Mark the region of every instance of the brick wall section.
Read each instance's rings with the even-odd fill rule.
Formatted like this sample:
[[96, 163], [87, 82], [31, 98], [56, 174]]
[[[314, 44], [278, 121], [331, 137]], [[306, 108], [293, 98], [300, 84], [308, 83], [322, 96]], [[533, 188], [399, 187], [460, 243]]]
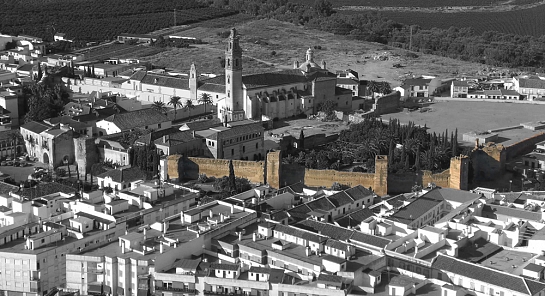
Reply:
[[269, 152], [266, 157], [266, 183], [272, 187], [277, 189], [281, 187], [282, 174], [281, 157], [281, 151], [275, 151], [273, 152]]
[[543, 132], [531, 137], [520, 141], [511, 145], [506, 147], [507, 156], [506, 154], [507, 161], [516, 157], [532, 152], [536, 144], [540, 142], [545, 140], [545, 133]]
[[81, 137], [79, 138], [74, 138], [74, 149], [75, 163], [77, 163], [79, 172], [80, 174], [89, 173], [91, 168], [92, 164], [99, 162], [99, 157], [94, 138]]
[[[229, 160], [222, 159], [200, 158], [190, 157], [188, 158], [184, 158], [179, 155], [172, 155], [168, 157], [168, 178], [173, 179], [197, 179], [199, 174], [205, 174], [209, 177], [221, 177], [229, 175]], [[238, 177], [246, 178], [252, 182], [257, 183], [265, 183], [265, 163], [262, 161], [247, 161], [233, 160], [233, 164], [235, 175]]]
[[371, 173], [351, 172], [347, 172], [332, 170], [326, 170], [306, 169], [304, 177], [304, 185], [312, 187], [318, 187], [322, 186], [327, 187], [331, 187], [334, 182], [337, 182], [344, 185], [352, 186], [361, 185], [367, 188], [371, 187], [375, 190], [375, 174]]
[[376, 115], [380, 115], [389, 113], [393, 113], [398, 112], [401, 105], [400, 104], [400, 99], [401, 97], [400, 92], [397, 92], [397, 91], [382, 97], [376, 98], [372, 108], [372, 111], [374, 111]]

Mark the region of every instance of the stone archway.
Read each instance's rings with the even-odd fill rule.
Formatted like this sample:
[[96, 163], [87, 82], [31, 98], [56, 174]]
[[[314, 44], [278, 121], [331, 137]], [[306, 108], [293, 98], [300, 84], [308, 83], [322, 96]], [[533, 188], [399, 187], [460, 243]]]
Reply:
[[44, 151], [43, 157], [43, 161], [44, 163], [49, 165], [49, 157], [47, 153], [45, 152]]

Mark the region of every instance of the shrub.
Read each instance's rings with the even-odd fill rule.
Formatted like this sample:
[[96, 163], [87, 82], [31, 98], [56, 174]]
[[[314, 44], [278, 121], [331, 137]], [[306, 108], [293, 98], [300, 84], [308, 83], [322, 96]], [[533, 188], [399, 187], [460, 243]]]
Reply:
[[59, 177], [65, 177], [67, 173], [65, 169], [61, 168], [57, 168], [55, 171], [56, 175]]
[[197, 181], [201, 183], [206, 183], [210, 180], [209, 179], [206, 175], [207, 174], [201, 173], [203, 174], [199, 174]]
[[272, 51], [271, 54], [273, 56], [275, 56], [277, 54], [276, 51]]

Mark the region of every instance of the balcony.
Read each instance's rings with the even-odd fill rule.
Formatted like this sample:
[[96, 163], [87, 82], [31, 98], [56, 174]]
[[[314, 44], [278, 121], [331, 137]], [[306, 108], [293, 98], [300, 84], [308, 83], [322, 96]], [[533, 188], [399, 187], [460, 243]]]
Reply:
[[158, 291], [169, 291], [176, 292], [193, 294], [197, 294], [198, 293], [196, 289], [181, 288], [165, 287], [160, 286], [156, 286], [155, 289]]
[[242, 295], [246, 295], [241, 293], [228, 292], [228, 293], [217, 291], [218, 292], [210, 291], [205, 290], [204, 293], [204, 295], [214, 295], [225, 296]]

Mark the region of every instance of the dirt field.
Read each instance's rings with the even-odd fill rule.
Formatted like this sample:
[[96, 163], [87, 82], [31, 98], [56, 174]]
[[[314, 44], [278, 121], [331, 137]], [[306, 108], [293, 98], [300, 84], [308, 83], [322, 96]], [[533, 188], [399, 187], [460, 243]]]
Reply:
[[[545, 105], [536, 105], [508, 103], [466, 102], [451, 102], [441, 102], [435, 103], [430, 106], [431, 112], [401, 112], [381, 116], [386, 119], [391, 118], [396, 118], [405, 123], [412, 121], [419, 125], [427, 125], [431, 132], [441, 133], [448, 129], [449, 133], [458, 127], [458, 135], [460, 142], [462, 139], [462, 134], [471, 131], [484, 131], [497, 128], [518, 125], [524, 122], [539, 121], [544, 120]], [[513, 130], [499, 133], [499, 136], [505, 146], [518, 140], [532, 136], [533, 132], [523, 129], [518, 130]], [[466, 143], [471, 145], [474, 143]]]
[[[361, 79], [370, 80], [389, 81], [393, 87], [400, 85], [402, 80], [409, 75], [435, 75], [440, 77], [451, 76], [454, 72], [472, 74], [482, 69], [482, 65], [429, 55], [418, 54], [418, 58], [407, 58], [404, 50], [391, 48], [384, 45], [353, 40], [348, 36], [340, 36], [315, 30], [309, 30], [304, 27], [268, 19], [269, 20], [254, 20], [237, 26], [241, 39], [241, 46], [244, 51], [244, 57], [243, 64], [245, 73], [252, 73], [291, 68], [295, 60], [304, 61], [306, 49], [317, 46], [322, 48], [315, 50], [316, 62], [326, 61], [329, 71], [352, 69], [359, 72]], [[227, 28], [193, 27], [178, 34], [201, 38], [207, 44], [199, 45], [189, 49], [174, 49], [155, 55], [144, 58], [142, 60], [151, 61], [154, 65], [188, 71], [191, 63], [195, 62], [200, 73], [211, 73], [222, 74], [223, 70], [219, 59], [223, 57], [225, 39], [218, 36], [217, 33], [231, 29]], [[381, 55], [389, 58], [384, 61], [374, 60]], [[394, 68], [393, 64], [401, 64], [401, 68]]]

